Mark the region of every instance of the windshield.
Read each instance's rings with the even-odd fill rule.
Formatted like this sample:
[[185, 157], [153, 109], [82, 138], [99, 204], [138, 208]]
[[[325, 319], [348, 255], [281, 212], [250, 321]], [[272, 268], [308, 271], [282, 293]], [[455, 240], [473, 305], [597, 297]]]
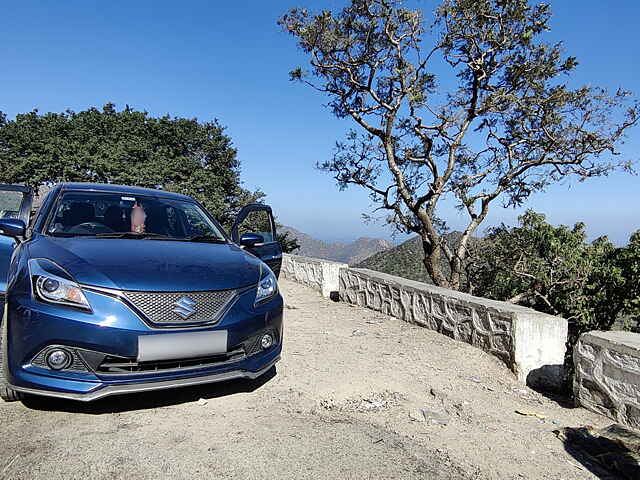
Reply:
[[223, 234], [198, 205], [192, 202], [152, 196], [86, 192], [67, 192], [62, 194], [46, 229], [47, 233], [56, 236], [81, 236], [141, 238], [166, 238], [179, 240], [206, 239], [225, 241]]

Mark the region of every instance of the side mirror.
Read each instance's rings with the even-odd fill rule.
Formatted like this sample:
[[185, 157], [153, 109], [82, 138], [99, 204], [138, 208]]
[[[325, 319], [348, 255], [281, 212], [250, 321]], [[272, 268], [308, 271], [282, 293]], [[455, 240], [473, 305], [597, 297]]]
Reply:
[[0, 219], [0, 235], [15, 238], [23, 238], [25, 234], [26, 230], [26, 226], [23, 220], [17, 219]]
[[240, 238], [240, 245], [246, 247], [253, 247], [259, 244], [264, 243], [264, 237], [261, 235], [253, 233], [244, 233]]

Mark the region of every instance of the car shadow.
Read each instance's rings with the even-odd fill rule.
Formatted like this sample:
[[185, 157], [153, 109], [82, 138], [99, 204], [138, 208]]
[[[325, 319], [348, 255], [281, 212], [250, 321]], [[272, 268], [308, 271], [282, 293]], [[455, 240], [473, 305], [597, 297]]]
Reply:
[[147, 392], [126, 394], [107, 397], [91, 402], [85, 402], [31, 395], [24, 398], [22, 402], [27, 408], [35, 410], [90, 414], [97, 415], [150, 409], [194, 402], [200, 399], [208, 400], [226, 396], [252, 392], [257, 390], [274, 378], [278, 373], [275, 365], [258, 379], [238, 379], [208, 384]]

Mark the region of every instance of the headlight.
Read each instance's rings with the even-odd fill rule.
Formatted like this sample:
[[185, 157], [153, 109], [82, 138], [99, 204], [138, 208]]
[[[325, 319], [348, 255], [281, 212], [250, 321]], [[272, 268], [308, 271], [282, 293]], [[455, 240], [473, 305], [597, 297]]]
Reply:
[[29, 261], [29, 268], [31, 275], [32, 285], [34, 296], [38, 300], [49, 303], [61, 304], [90, 310], [89, 304], [79, 285], [71, 279], [67, 272], [53, 262], [43, 259], [33, 259]]
[[257, 304], [270, 298], [276, 294], [278, 289], [277, 282], [276, 278], [272, 271], [267, 267], [263, 265], [263, 269], [266, 269], [266, 273], [264, 270], [261, 273], [261, 279], [258, 284], [256, 298], [255, 303]]

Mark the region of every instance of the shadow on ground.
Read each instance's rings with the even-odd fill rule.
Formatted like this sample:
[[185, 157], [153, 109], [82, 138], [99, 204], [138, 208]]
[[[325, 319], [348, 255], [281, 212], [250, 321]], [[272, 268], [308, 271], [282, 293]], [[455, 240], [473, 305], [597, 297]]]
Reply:
[[[531, 371], [527, 376], [526, 383], [528, 387], [555, 403], [559, 406], [566, 409], [571, 409], [576, 408], [570, 387], [564, 383], [558, 384], [557, 379], [563, 377], [562, 373], [562, 366], [554, 365], [547, 365]], [[553, 382], [548, 380], [553, 378]]]
[[258, 379], [240, 379], [202, 385], [113, 396], [90, 402], [84, 402], [37, 396], [27, 396], [22, 403], [28, 408], [36, 410], [92, 414], [96, 415], [149, 409], [193, 402], [201, 399], [212, 399], [230, 395], [252, 392], [260, 388], [276, 376], [277, 372], [275, 365]]
[[578, 408], [575, 403], [575, 402], [570, 393], [563, 391], [550, 391], [542, 389], [533, 388], [531, 389], [541, 394], [542, 396], [555, 403], [559, 406], [566, 409], [573, 409]]
[[640, 445], [640, 434], [620, 425], [614, 424], [602, 429], [596, 430], [591, 427], [569, 428], [564, 428], [555, 432], [558, 438], [562, 440], [566, 451], [584, 468], [602, 480], [638, 480], [640, 476], [640, 453], [638, 449]]
[[572, 397], [571, 387], [563, 381], [557, 380], [564, 378], [563, 369], [563, 365], [545, 365], [529, 372], [526, 379], [527, 386], [563, 408], [571, 409], [576, 407]]

